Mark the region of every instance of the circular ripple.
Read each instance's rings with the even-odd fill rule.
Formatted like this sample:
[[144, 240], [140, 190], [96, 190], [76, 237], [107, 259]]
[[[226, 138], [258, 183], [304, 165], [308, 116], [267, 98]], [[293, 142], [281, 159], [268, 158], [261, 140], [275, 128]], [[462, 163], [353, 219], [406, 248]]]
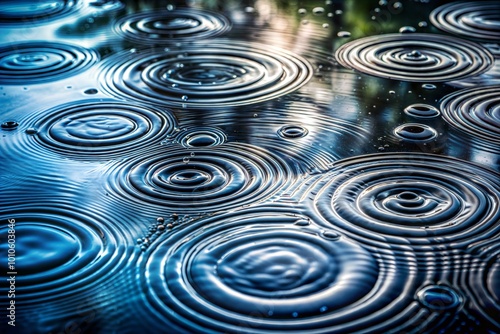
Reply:
[[472, 1], [466, 2], [463, 1], [446, 4], [441, 6], [432, 11], [430, 15], [430, 19], [433, 25], [444, 31], [468, 38], [497, 41], [500, 40], [500, 4], [496, 1]]
[[221, 145], [227, 141], [227, 137], [224, 131], [216, 127], [200, 126], [202, 127], [184, 127], [180, 132], [175, 135], [171, 136], [167, 136], [167, 143], [178, 143], [187, 148], [194, 148], [213, 147]]
[[401, 244], [423, 245], [440, 244], [444, 247], [452, 243], [454, 248], [465, 247], [472, 242], [488, 237], [488, 232], [498, 227], [500, 198], [500, 177], [495, 172], [464, 161], [428, 154], [377, 154], [343, 160], [336, 163], [332, 172], [324, 176], [314, 191], [317, 195], [314, 199], [316, 206], [323, 217], [330, 223], [341, 228], [356, 238], [362, 237], [364, 241], [370, 240], [381, 241], [380, 245]]
[[[108, 227], [107, 222], [99, 215], [93, 214], [90, 209], [83, 212], [75, 205], [53, 205], [39, 206], [31, 204], [5, 207], [3, 221], [14, 220], [16, 241], [15, 246], [15, 271], [19, 273], [16, 277], [16, 299], [30, 300], [41, 298], [46, 300], [57, 298], [64, 294], [70, 294], [82, 289], [86, 289], [117, 270], [123, 263], [123, 259], [128, 257], [125, 238], [114, 229]], [[5, 223], [0, 230], [3, 236], [7, 236], [9, 227]], [[8, 245], [6, 241], [0, 245], [1, 251], [7, 255]], [[1, 279], [5, 281], [5, 276]]]
[[72, 76], [88, 68], [98, 61], [98, 54], [92, 50], [73, 45], [49, 42], [25, 42], [0, 46], [0, 83], [7, 84], [24, 85], [59, 80]]
[[160, 44], [199, 40], [217, 36], [227, 32], [231, 27], [229, 20], [220, 14], [205, 11], [190, 9], [177, 9], [173, 11], [157, 11], [138, 13], [127, 16], [119, 20], [116, 25], [115, 30], [121, 35], [132, 42], [141, 43], [155, 43]]
[[452, 126], [472, 136], [493, 143], [497, 148], [500, 143], [500, 85], [493, 85], [461, 90], [457, 92], [447, 95], [441, 102], [441, 110], [443, 114], [443, 118]]
[[402, 125], [395, 128], [394, 132], [396, 136], [404, 140], [409, 141], [428, 141], [436, 138], [437, 134], [436, 130], [429, 126], [423, 124], [413, 123], [407, 123]]
[[46, 1], [24, 0], [3, 0], [0, 4], [0, 23], [9, 24], [21, 24], [26, 25], [27, 22], [32, 23], [43, 22], [64, 16], [77, 10], [81, 6], [78, 0], [58, 0]]
[[[191, 332], [213, 330], [219, 332], [265, 333], [286, 330], [297, 332], [312, 330], [319, 333], [346, 332], [374, 327], [386, 330], [398, 322], [398, 316], [413, 300], [413, 296], [400, 298], [400, 294], [407, 288], [413, 289], [415, 284], [405, 265], [386, 267], [387, 262], [397, 261], [388, 254], [385, 258], [375, 257], [365, 249], [331, 231], [325, 231], [313, 224], [308, 217], [286, 213], [289, 209], [263, 208], [227, 214], [203, 220], [178, 231], [175, 235], [159, 242], [141, 258], [141, 291], [147, 291], [147, 302], [156, 309], [159, 320], [158, 329], [167, 318]], [[377, 310], [378, 317], [370, 317]]]
[[404, 109], [405, 113], [411, 116], [419, 118], [431, 118], [436, 117], [440, 115], [440, 113], [438, 109], [430, 105], [424, 104], [412, 104]]
[[138, 104], [109, 100], [98, 99], [73, 102], [55, 107], [44, 112], [47, 116], [35, 122], [32, 127], [38, 129], [36, 138], [44, 146], [63, 154], [79, 157], [89, 157], [114, 156], [145, 148], [160, 142], [165, 135], [172, 132], [176, 123], [175, 118], [170, 112]]
[[472, 42], [452, 37], [430, 34], [387, 34], [362, 38], [345, 44], [337, 50], [336, 57], [340, 64], [367, 74], [380, 77], [415, 82], [437, 82], [448, 81], [478, 75], [488, 70], [494, 64], [494, 58], [487, 49], [480, 45]]
[[133, 52], [123, 52], [109, 58], [103, 64], [103, 70], [100, 81], [109, 93], [155, 104], [182, 107], [213, 107], [241, 105], [255, 103], [278, 97], [296, 90], [308, 81], [312, 74], [311, 65], [305, 60], [284, 50], [254, 45], [240, 45], [234, 42], [230, 45], [213, 43], [209, 45], [190, 46], [176, 51], [161, 49], [150, 49]]
[[436, 311], [445, 311], [452, 310], [456, 308], [461, 304], [462, 300], [459, 294], [452, 289], [446, 286], [440, 285], [431, 285], [424, 288], [417, 293], [417, 298], [423, 305], [431, 310]]
[[112, 191], [118, 193], [121, 199], [128, 199], [147, 206], [156, 205], [166, 210], [170, 209], [176, 212], [199, 213], [233, 208], [247, 204], [257, 203], [274, 195], [291, 181], [293, 173], [284, 161], [268, 152], [253, 146], [244, 144], [225, 144], [212, 148], [194, 148], [190, 149], [164, 146], [133, 158], [123, 164], [114, 177], [115, 181], [111, 185]]
[[286, 139], [293, 139], [305, 137], [308, 133], [307, 129], [299, 125], [286, 125], [281, 128], [278, 131], [279, 136]]

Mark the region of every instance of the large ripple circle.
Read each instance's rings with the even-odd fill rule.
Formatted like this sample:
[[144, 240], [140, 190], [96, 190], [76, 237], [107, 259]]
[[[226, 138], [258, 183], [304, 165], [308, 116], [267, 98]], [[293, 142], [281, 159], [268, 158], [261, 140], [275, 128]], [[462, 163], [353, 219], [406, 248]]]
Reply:
[[341, 65], [348, 67], [373, 76], [412, 82], [439, 82], [455, 80], [478, 75], [488, 70], [494, 64], [494, 58], [488, 50], [480, 45], [469, 41], [453, 37], [430, 34], [385, 34], [358, 39], [343, 45], [336, 51], [336, 58]]
[[443, 5], [433, 10], [430, 15], [430, 21], [438, 28], [447, 32], [467, 38], [471, 38], [492, 41], [496, 41], [500, 40], [500, 4], [496, 1], [461, 1]]
[[43, 22], [65, 16], [77, 10], [83, 1], [73, 0], [56, 0], [46, 1], [24, 0], [4, 0], [0, 2], [0, 23], [7, 24], [22, 24]]
[[350, 233], [355, 237], [392, 244], [406, 244], [410, 242], [414, 245], [441, 244], [446, 245], [453, 243], [454, 247], [466, 247], [469, 243], [486, 238], [491, 230], [495, 229], [500, 218], [500, 177], [495, 172], [461, 160], [433, 155], [409, 153], [405, 154], [376, 154], [342, 160], [335, 164], [333, 171], [325, 175], [315, 190], [314, 202], [321, 215], [330, 223]]
[[115, 28], [118, 34], [131, 41], [136, 43], [169, 44], [186, 41], [193, 41], [218, 36], [228, 31], [231, 27], [229, 20], [220, 14], [211, 12], [191, 9], [178, 9], [171, 11], [164, 10], [138, 13], [126, 16], [118, 21]]
[[46, 116], [34, 122], [33, 127], [38, 129], [37, 140], [44, 146], [63, 154], [78, 157], [111, 157], [146, 148], [154, 144], [160, 143], [165, 136], [172, 132], [176, 123], [174, 116], [169, 111], [139, 104], [106, 99], [97, 99], [73, 102], [58, 106], [45, 111]]
[[[90, 286], [114, 272], [123, 265], [127, 254], [125, 236], [111, 227], [104, 219], [88, 210], [84, 212], [76, 206], [49, 204], [45, 206], [29, 205], [20, 205], [5, 207], [6, 212], [1, 221], [15, 220], [15, 267], [12, 271], [17, 272], [16, 281], [16, 299], [31, 300], [41, 298], [46, 300], [69, 294]], [[6, 241], [0, 248], [7, 258], [8, 245]], [[0, 230], [3, 236], [7, 236], [9, 227], [5, 224]]]
[[311, 77], [313, 72], [310, 64], [304, 59], [285, 50], [251, 44], [245, 45], [237, 43], [227, 44], [213, 44], [188, 46], [180, 50], [161, 49], [155, 48], [131, 52], [123, 52], [110, 57], [102, 64], [101, 82], [105, 91], [113, 95], [160, 105], [191, 108], [230, 106], [250, 104], [272, 99], [294, 91], [306, 83]]
[[[388, 254], [384, 259], [373, 255], [366, 249], [332, 231], [321, 229], [306, 217], [267, 208], [241, 211], [200, 221], [153, 245], [151, 250], [145, 253], [139, 269], [141, 289], [148, 292], [145, 297], [160, 319], [156, 325], [160, 328], [165, 319], [173, 321], [190, 332], [204, 332], [212, 330], [219, 332], [264, 333], [287, 330], [294, 332], [314, 331], [319, 333], [346, 332], [375, 327], [391, 328], [398, 315], [413, 301], [398, 299], [405, 288], [415, 289], [413, 278], [404, 265], [388, 268], [395, 259]], [[375, 311], [380, 315], [376, 318], [370, 317]]]
[[98, 61], [99, 57], [95, 51], [74, 45], [50, 42], [34, 41], [3, 45], [0, 45], [0, 83], [3, 84], [25, 85], [59, 80], [67, 78], [79, 73], [88, 68]]
[[120, 200], [125, 200], [149, 207], [152, 205], [177, 212], [196, 213], [230, 209], [247, 204], [253, 204], [276, 195], [279, 191], [293, 181], [293, 172], [284, 160], [262, 149], [246, 144], [225, 144], [215, 147], [186, 149], [178, 146], [157, 148], [136, 156], [119, 165], [111, 177], [110, 191], [118, 195]]
[[473, 137], [481, 139], [490, 142], [498, 148], [500, 144], [500, 85], [495, 85], [491, 86], [484, 86], [461, 90], [445, 96], [440, 105], [444, 119], [452, 126], [464, 132]]

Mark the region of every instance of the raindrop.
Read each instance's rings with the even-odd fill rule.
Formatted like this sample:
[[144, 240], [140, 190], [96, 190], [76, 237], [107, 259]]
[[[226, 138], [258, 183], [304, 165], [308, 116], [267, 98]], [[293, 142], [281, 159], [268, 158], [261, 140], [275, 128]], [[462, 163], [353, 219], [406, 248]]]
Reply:
[[5, 130], [13, 130], [17, 128], [19, 124], [15, 121], [6, 121], [1, 124], [1, 128]]

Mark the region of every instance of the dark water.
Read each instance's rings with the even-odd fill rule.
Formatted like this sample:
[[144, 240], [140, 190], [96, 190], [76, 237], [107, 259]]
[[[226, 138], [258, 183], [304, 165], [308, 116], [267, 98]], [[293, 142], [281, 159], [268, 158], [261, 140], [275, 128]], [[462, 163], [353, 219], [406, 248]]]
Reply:
[[[396, 333], [500, 333], [500, 71], [500, 5], [495, 1], [448, 2], [444, 1], [153, 1], [0, 1], [0, 243], [2, 287], [0, 333]], [[15, 249], [7, 242], [15, 229]]]

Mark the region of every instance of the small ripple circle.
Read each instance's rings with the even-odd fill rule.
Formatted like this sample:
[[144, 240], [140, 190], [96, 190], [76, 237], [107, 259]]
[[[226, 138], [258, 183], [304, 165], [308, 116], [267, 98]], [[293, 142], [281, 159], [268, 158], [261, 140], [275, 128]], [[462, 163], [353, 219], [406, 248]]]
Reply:
[[437, 133], [435, 129], [429, 126], [424, 124], [414, 123], [405, 123], [395, 128], [394, 131], [395, 135], [399, 138], [406, 141], [418, 142], [427, 141], [437, 138]]
[[79, 9], [81, 6], [82, 1], [76, 0], [57, 0], [45, 1], [25, 0], [21, 1], [5, 0], [0, 3], [0, 24], [7, 24], [12, 25], [41, 23], [58, 18], [63, 17]]
[[349, 42], [341, 46], [337, 51], [335, 55], [339, 63], [345, 67], [351, 68], [367, 74], [379, 77], [412, 82], [441, 82], [455, 80], [478, 75], [490, 69], [494, 62], [494, 57], [488, 50], [479, 44], [453, 37], [431, 34], [389, 34], [366, 37]]

